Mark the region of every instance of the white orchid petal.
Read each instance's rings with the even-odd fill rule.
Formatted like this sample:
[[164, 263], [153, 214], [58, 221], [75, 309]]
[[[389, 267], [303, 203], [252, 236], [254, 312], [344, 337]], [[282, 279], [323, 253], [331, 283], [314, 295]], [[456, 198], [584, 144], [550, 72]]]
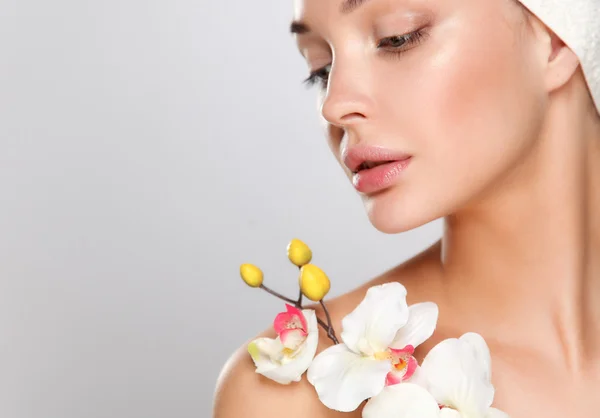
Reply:
[[481, 364], [481, 369], [484, 374], [483, 378], [487, 380], [491, 381], [491, 356], [490, 351], [485, 341], [482, 336], [476, 333], [471, 332], [463, 335], [458, 339], [467, 343], [471, 346], [474, 356], [479, 364]]
[[393, 348], [401, 349], [411, 344], [415, 348], [421, 344], [432, 336], [437, 324], [439, 310], [437, 305], [432, 302], [416, 303], [409, 307], [409, 314], [407, 323], [399, 330], [395, 336], [393, 341], [390, 346]]
[[302, 329], [288, 329], [282, 331], [280, 335], [280, 339], [284, 347], [292, 350], [296, 350], [305, 340], [307, 336]]
[[400, 328], [405, 325], [408, 319], [408, 307], [406, 301], [406, 290], [404, 286], [396, 282], [370, 287], [362, 302], [348, 315], [342, 321], [342, 329], [341, 338], [348, 348], [356, 353], [362, 353], [368, 355], [387, 349]]
[[281, 367], [280, 362], [283, 358], [283, 346], [279, 340], [280, 339], [260, 338], [251, 342], [248, 346], [248, 350], [250, 353], [256, 367], [256, 373], [264, 375], [280, 383], [287, 384], [292, 380], [284, 376], [280, 376], [276, 371]]
[[327, 349], [317, 355], [308, 369], [307, 377], [309, 381], [315, 388], [321, 402], [328, 408], [343, 412], [353, 411], [366, 399], [377, 395], [384, 388], [386, 376], [391, 368], [391, 362], [387, 360], [377, 360], [359, 355], [351, 351], [343, 344], [338, 344]]
[[278, 361], [283, 356], [282, 351], [284, 347], [278, 337], [275, 339], [267, 338], [258, 338], [250, 343], [248, 347], [250, 353], [255, 362], [265, 362]]
[[409, 383], [404, 383], [386, 387], [381, 393], [369, 400], [363, 410], [362, 415], [363, 418], [440, 418], [440, 413], [438, 405], [434, 398], [424, 389], [417, 385]]
[[439, 418], [462, 418], [462, 415], [456, 410], [449, 408], [442, 408], [439, 414]]
[[308, 334], [305, 341], [292, 354], [284, 354], [284, 347], [279, 339], [261, 338], [253, 341], [249, 346], [249, 350], [256, 366], [256, 372], [262, 375], [281, 384], [287, 384], [300, 381], [304, 373], [310, 365], [316, 353], [318, 342], [318, 327], [316, 313], [312, 310], [302, 310], [308, 325]]
[[422, 370], [421, 366], [417, 366], [416, 370], [415, 371], [412, 376], [407, 381], [407, 382], [415, 384], [427, 389], [427, 382], [426, 377]]
[[427, 388], [439, 403], [456, 409], [466, 416], [483, 417], [491, 405], [494, 395], [494, 387], [487, 378], [487, 367], [473, 351], [472, 340], [468, 338], [464, 340], [456, 339], [444, 340], [433, 348], [423, 361], [421, 371], [425, 376]]
[[490, 408], [485, 418], [510, 418], [508, 414], [504, 413], [504, 412], [495, 408]]

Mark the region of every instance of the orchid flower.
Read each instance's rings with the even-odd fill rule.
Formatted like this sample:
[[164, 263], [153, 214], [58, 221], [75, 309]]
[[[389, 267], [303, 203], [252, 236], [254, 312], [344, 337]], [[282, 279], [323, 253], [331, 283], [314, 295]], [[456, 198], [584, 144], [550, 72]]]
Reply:
[[314, 386], [321, 401], [328, 408], [344, 412], [354, 411], [363, 401], [380, 393], [386, 385], [393, 385], [408, 380], [418, 369], [417, 361], [413, 356], [415, 348], [429, 338], [435, 330], [438, 314], [437, 304], [429, 302], [406, 306], [406, 288], [399, 283], [393, 282], [371, 287], [362, 302], [348, 315], [342, 321], [341, 343], [328, 348], [316, 356], [308, 370], [307, 376], [310, 383]]
[[482, 337], [474, 333], [468, 333], [457, 339], [447, 339], [435, 346], [425, 358], [418, 373], [410, 383], [388, 387], [369, 401], [363, 410], [362, 418], [509, 418], [506, 413], [491, 407], [494, 396], [494, 388], [491, 382], [491, 360], [489, 350]]
[[318, 342], [318, 325], [315, 311], [307, 309], [301, 310], [286, 303], [287, 311], [277, 314], [273, 325], [278, 336], [274, 338], [259, 338], [251, 342], [248, 346], [248, 350], [256, 366], [256, 372], [281, 384], [287, 384], [300, 381], [303, 374], [308, 368], [315, 355]]

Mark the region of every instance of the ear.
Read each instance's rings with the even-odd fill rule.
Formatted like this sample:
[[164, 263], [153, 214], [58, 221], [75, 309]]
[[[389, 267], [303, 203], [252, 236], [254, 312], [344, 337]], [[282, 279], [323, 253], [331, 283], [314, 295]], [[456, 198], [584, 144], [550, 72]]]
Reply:
[[561, 87], [569, 81], [576, 71], [579, 65], [579, 59], [571, 49], [564, 44], [564, 42], [553, 33], [551, 33], [551, 53], [548, 58], [548, 65], [546, 77], [546, 85], [550, 92]]
[[579, 60], [575, 53], [550, 29], [534, 16], [530, 16], [530, 21], [531, 27], [537, 39], [540, 50], [544, 74], [545, 84], [549, 92], [556, 90], [566, 84], [576, 72], [579, 66]]

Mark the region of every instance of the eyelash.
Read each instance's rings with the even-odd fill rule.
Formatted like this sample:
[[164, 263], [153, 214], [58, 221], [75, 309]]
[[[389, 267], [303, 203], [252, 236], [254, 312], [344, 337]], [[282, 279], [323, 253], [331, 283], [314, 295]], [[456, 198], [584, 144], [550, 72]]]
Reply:
[[[382, 53], [392, 57], [397, 58], [420, 43], [424, 39], [427, 34], [423, 28], [418, 30], [404, 35], [397, 35], [381, 39], [378, 43], [377, 48], [382, 50]], [[310, 88], [319, 82], [321, 83], [322, 88], [326, 88], [331, 64], [326, 65], [310, 73], [311, 74], [302, 82]], [[387, 45], [392, 40], [404, 40], [401, 46], [396, 47]], [[404, 48], [409, 45], [411, 48]], [[392, 48], [390, 49], [383, 49], [385, 48]]]

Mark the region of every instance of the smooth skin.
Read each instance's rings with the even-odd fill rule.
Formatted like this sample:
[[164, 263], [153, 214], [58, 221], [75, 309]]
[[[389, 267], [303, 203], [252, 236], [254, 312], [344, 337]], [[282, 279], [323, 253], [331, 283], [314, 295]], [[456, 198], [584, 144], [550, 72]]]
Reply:
[[[352, 175], [340, 158], [345, 148], [357, 145], [379, 146], [413, 155], [411, 163], [398, 181], [384, 191], [362, 197], [372, 225], [384, 233], [401, 233], [443, 216], [444, 230], [441, 240], [420, 254], [361, 287], [328, 302], [336, 329], [341, 331], [341, 319], [356, 307], [370, 286], [398, 280], [408, 288], [408, 302], [435, 301], [440, 307], [437, 332], [416, 354], [419, 361], [438, 341], [470, 331], [481, 333], [491, 348], [496, 396], [494, 405], [514, 418], [597, 418], [600, 389], [600, 117], [593, 104], [576, 56], [550, 30], [513, 0], [369, 0], [350, 13], [341, 10], [342, 0], [296, 0], [294, 19], [303, 22], [310, 31], [294, 35], [310, 71], [320, 70], [319, 103], [331, 149], [350, 179]], [[224, 366], [215, 391], [214, 418], [262, 417], [360, 417], [361, 410], [344, 414], [329, 410], [321, 404], [307, 380], [284, 387], [256, 374], [244, 344]], [[426, 34], [417, 43], [401, 45], [399, 55], [389, 45], [378, 49], [381, 38], [413, 33], [422, 28]], [[319, 351], [332, 344], [323, 333]], [[276, 336], [269, 328], [261, 336]]]

